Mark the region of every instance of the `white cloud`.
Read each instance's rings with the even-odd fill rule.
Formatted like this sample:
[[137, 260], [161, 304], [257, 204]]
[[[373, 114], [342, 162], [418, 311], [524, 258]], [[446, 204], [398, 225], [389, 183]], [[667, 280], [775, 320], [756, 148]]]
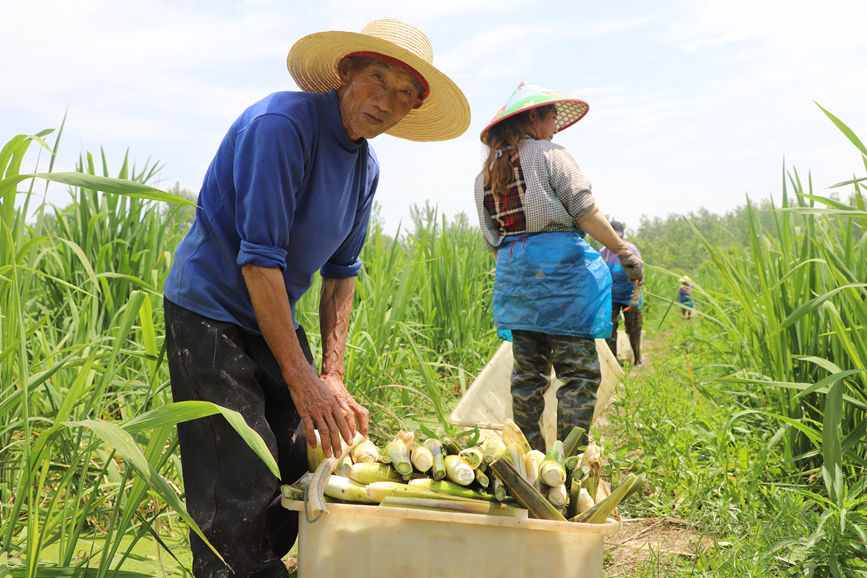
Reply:
[[384, 167], [380, 198], [388, 219], [408, 218], [408, 205], [429, 199], [448, 211], [474, 212], [471, 189], [483, 153], [477, 135], [521, 79], [583, 98], [591, 104], [589, 117], [554, 139], [570, 149], [593, 183], [607, 212], [624, 212], [636, 224], [639, 215], [705, 208], [721, 210], [743, 203], [743, 192], [767, 193], [779, 190], [782, 158], [805, 174], [812, 170], [818, 187], [844, 180], [863, 167], [853, 148], [813, 103], [814, 99], [839, 116], [867, 141], [867, 112], [861, 102], [867, 89], [866, 36], [867, 4], [860, 0], [800, 1], [744, 0], [610, 4], [476, 0], [448, 0], [431, 4], [375, 0], [365, 3], [335, 0], [316, 5], [263, 0], [180, 1], [154, 0], [42, 0], [5, 5], [0, 27], [0, 68], [15, 88], [0, 91], [0, 138], [58, 125], [68, 106], [69, 115], [57, 167], [68, 171], [81, 152], [105, 146], [110, 161], [119, 163], [126, 148], [141, 165], [148, 156], [163, 163], [165, 181], [196, 189], [223, 132], [244, 107], [273, 90], [294, 88], [285, 66], [285, 54], [296, 39], [319, 30], [359, 30], [374, 17], [396, 17], [420, 26], [434, 43], [435, 64], [459, 84], [470, 102], [474, 118], [466, 135], [445, 143], [418, 144], [380, 136], [374, 143]]

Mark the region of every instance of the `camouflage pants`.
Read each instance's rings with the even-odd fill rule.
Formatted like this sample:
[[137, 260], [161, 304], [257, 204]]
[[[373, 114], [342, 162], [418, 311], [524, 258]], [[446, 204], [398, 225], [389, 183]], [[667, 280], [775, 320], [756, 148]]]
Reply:
[[512, 330], [514, 367], [511, 376], [511, 392], [513, 404], [514, 421], [522, 430], [533, 448], [544, 452], [546, 448], [540, 422], [544, 408], [544, 394], [550, 384], [549, 379], [552, 367], [562, 384], [557, 391], [557, 438], [563, 440], [575, 425], [589, 429], [596, 401], [597, 390], [601, 380], [600, 366], [594, 339]]
[[643, 320], [641, 309], [635, 307], [631, 307], [626, 311], [627, 306], [620, 303], [612, 302], [612, 332], [610, 337], [606, 341], [614, 356], [617, 357], [617, 333], [619, 322], [619, 317], [621, 310], [623, 311], [625, 330], [629, 339], [634, 356], [634, 364], [641, 364], [641, 356], [640, 349]]

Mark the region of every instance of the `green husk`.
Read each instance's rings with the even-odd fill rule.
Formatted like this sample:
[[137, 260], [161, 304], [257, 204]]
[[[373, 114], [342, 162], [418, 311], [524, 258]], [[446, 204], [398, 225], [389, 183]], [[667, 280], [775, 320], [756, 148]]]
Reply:
[[506, 487], [503, 483], [496, 475], [490, 477], [491, 479], [491, 486], [490, 488], [493, 494], [495, 499], [500, 502], [505, 501], [508, 497], [508, 492]]
[[565, 517], [543, 496], [530, 485], [515, 469], [507, 459], [502, 458], [490, 463], [491, 469], [496, 476], [500, 478], [507, 487], [510, 495], [514, 497], [517, 502], [528, 510], [531, 517], [535, 518], [559, 521], [565, 521]]
[[524, 455], [523, 459], [525, 470], [525, 477], [530, 484], [538, 491], [542, 492], [542, 484], [539, 475], [539, 468], [541, 463], [544, 459], [544, 454], [537, 450], [531, 450]]
[[564, 459], [563, 448], [563, 444], [560, 440], [556, 440], [551, 447], [540, 465], [539, 471], [539, 475], [543, 483], [551, 487], [565, 484], [566, 478], [566, 470], [563, 463]]
[[348, 453], [345, 453], [339, 460], [336, 465], [334, 470], [334, 474], [344, 477], [348, 477], [353, 463]]
[[457, 455], [461, 452], [461, 448], [454, 438], [446, 434], [440, 437], [440, 440], [445, 451], [444, 454], [448, 454]]
[[484, 451], [480, 447], [474, 446], [473, 447], [463, 448], [458, 454], [469, 466], [475, 469], [479, 467], [482, 463], [484, 455]]
[[524, 457], [525, 453], [520, 448], [519, 444], [512, 443], [510, 444], [506, 444], [506, 450], [503, 456], [522, 477], [526, 478], [526, 469], [524, 463]]
[[351, 465], [349, 478], [360, 483], [365, 484], [380, 481], [391, 481], [398, 482], [402, 480], [402, 476], [389, 464], [369, 463], [360, 463]]
[[583, 488], [579, 488], [579, 493], [577, 499], [577, 506], [576, 508], [577, 514], [581, 514], [587, 511], [595, 505], [594, 501], [587, 491], [587, 490]]
[[446, 474], [444, 462], [444, 454], [445, 454], [442, 443], [438, 440], [434, 438], [428, 438], [423, 444], [431, 453], [433, 457], [433, 462], [431, 470], [431, 475], [434, 480], [441, 480], [445, 478]]
[[629, 473], [626, 477], [616, 489], [605, 499], [597, 503], [591, 508], [585, 512], [577, 515], [573, 520], [574, 521], [589, 523], [604, 523], [618, 505], [630, 491], [632, 487], [636, 482], [643, 483], [643, 478], [640, 482], [635, 474]]
[[419, 472], [425, 473], [432, 468], [434, 459], [432, 452], [425, 445], [418, 443], [414, 443], [410, 453], [410, 458], [413, 465]]
[[453, 482], [465, 486], [471, 484], [475, 479], [475, 474], [473, 468], [457, 455], [445, 455], [444, 461], [446, 472], [446, 477]]
[[586, 431], [583, 427], [575, 426], [563, 441], [563, 454], [565, 459], [576, 455], [582, 438]]
[[494, 494], [489, 493], [479, 489], [471, 488], [454, 483], [447, 480], [436, 481], [429, 478], [421, 478], [409, 481], [409, 485], [432, 491], [439, 494], [491, 501], [496, 499]]
[[396, 437], [386, 444], [386, 453], [389, 457], [392, 465], [398, 473], [404, 475], [411, 474], [413, 467], [410, 458], [408, 446], [404, 440]]
[[367, 486], [359, 483], [346, 477], [335, 475], [330, 475], [324, 489], [325, 496], [340, 500], [353, 502], [366, 503], [374, 503], [367, 495]]
[[517, 518], [527, 518], [528, 514], [526, 509], [485, 501], [460, 501], [438, 498], [426, 498], [399, 496], [385, 496], [380, 503], [381, 506], [403, 507], [417, 509], [427, 509], [431, 510], [503, 516]]
[[355, 447], [351, 453], [351, 458], [353, 463], [377, 463], [381, 461], [382, 455], [378, 447], [369, 439], [365, 439]]
[[490, 485], [490, 479], [485, 472], [478, 468], [474, 470], [475, 476], [475, 481], [483, 488], [487, 489]]
[[568, 495], [565, 484], [566, 483], [548, 487], [547, 490], [546, 497], [551, 504], [557, 508], [563, 508], [567, 503], [568, 499]]
[[567, 511], [565, 515], [568, 518], [573, 517], [579, 513], [578, 509], [580, 492], [581, 489], [580, 482], [572, 476], [571, 473], [567, 476], [567, 488], [569, 488], [569, 500], [567, 506]]
[[308, 443], [306, 447], [306, 452], [308, 464], [308, 468], [310, 472], [315, 472], [318, 467], [325, 458], [318, 430], [314, 430], [314, 434], [316, 442], [316, 447], [314, 448]]
[[413, 485], [395, 482], [373, 482], [366, 486], [367, 497], [376, 502], [381, 502], [384, 497], [389, 496], [404, 496], [426, 498], [444, 498], [464, 501], [474, 499], [467, 497], [438, 493], [420, 486]]
[[532, 449], [529, 443], [523, 433], [513, 420], [508, 418], [504, 420], [503, 429], [501, 435], [503, 442], [508, 446], [511, 444], [517, 444], [523, 454], [528, 452]]
[[281, 492], [283, 497], [287, 499], [299, 501], [304, 501], [304, 493], [303, 489], [287, 484], [282, 484], [281, 487]]
[[484, 452], [483, 461], [484, 464], [489, 464], [493, 461], [502, 457], [506, 450], [506, 445], [500, 439], [491, 436], [483, 445]]

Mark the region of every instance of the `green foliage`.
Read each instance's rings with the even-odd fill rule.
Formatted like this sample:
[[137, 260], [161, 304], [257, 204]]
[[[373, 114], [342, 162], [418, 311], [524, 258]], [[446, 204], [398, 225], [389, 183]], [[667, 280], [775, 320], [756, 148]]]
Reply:
[[[125, 164], [118, 179], [86, 173], [20, 174], [21, 160], [32, 143], [51, 150], [42, 138], [48, 131], [35, 137], [17, 136], [0, 151], [0, 332], [0, 504], [0, 531], [4, 552], [16, 575], [46, 575], [79, 566], [96, 565], [98, 577], [120, 567], [142, 536], [157, 533], [156, 526], [170, 511], [189, 521], [170, 480], [178, 480], [174, 430], [167, 423], [134, 436], [115, 423], [169, 405], [161, 363], [161, 333], [154, 328], [161, 284], [168, 267], [162, 245], [173, 232], [170, 221], [152, 214], [153, 201], [185, 202], [145, 184], [152, 171], [128, 175]], [[42, 180], [74, 185], [74, 205], [49, 217], [46, 205], [35, 208], [35, 224], [26, 222], [35, 185]], [[80, 538], [98, 528], [105, 546], [81, 556]], [[47, 547], [53, 549], [53, 561], [44, 557]], [[164, 500], [154, 507], [156, 494]]]
[[[2, 541], [0, 576], [10, 568], [14, 576], [70, 575], [107, 576], [134, 560], [152, 576], [167, 570], [160, 562], [143, 560], [135, 554], [144, 540], [152, 540], [178, 563], [173, 572], [186, 572], [164, 533], [177, 522], [199, 532], [185, 512], [174, 423], [220, 412], [276, 472], [263, 443], [235, 413], [209, 404], [171, 403], [164, 348], [161, 291], [176, 245], [191, 224], [193, 199], [177, 187], [167, 194], [146, 184], [158, 171], [153, 164], [138, 170], [125, 160], [114, 178], [103, 155], [99, 168], [90, 154], [82, 157], [77, 173], [19, 173], [23, 157], [33, 143], [53, 153], [44, 139], [45, 134], [16, 137], [0, 151], [0, 436], [0, 534]], [[463, 219], [443, 220], [427, 206], [416, 213], [415, 228], [401, 240], [389, 239], [374, 223], [363, 256], [365, 266], [358, 281], [346, 361], [348, 386], [371, 409], [375, 433], [393, 433], [397, 427], [448, 429], [446, 417], [457, 396], [497, 346], [489, 310], [493, 262], [485, 252], [480, 234]], [[37, 182], [52, 181], [69, 185], [70, 203], [65, 207], [31, 206]], [[306, 326], [318, 326], [316, 288], [299, 305], [298, 316]]]
[[[627, 386], [613, 420], [621, 437], [615, 460], [619, 468], [646, 471], [657, 489], [643, 505], [660, 517], [675, 509], [714, 539], [715, 547], [704, 549], [690, 568], [666, 568], [665, 575], [757, 575], [860, 576], [867, 572], [867, 482], [867, 448], [864, 444], [867, 415], [867, 219], [863, 178], [839, 184], [850, 189], [847, 202], [815, 194], [793, 170], [784, 182], [781, 206], [746, 207], [721, 219], [700, 215], [654, 223], [647, 237], [643, 228], [634, 238], [651, 264], [656, 247], [650, 240], [702, 248], [704, 257], [671, 248], [658, 261], [671, 268], [692, 267], [699, 318], [676, 327], [672, 346], [639, 390]], [[825, 111], [851, 142], [865, 154], [861, 141], [840, 121]], [[677, 273], [658, 266], [651, 269], [672, 279]], [[662, 327], [672, 327], [672, 318], [662, 320]], [[742, 231], [727, 241], [728, 231]]]

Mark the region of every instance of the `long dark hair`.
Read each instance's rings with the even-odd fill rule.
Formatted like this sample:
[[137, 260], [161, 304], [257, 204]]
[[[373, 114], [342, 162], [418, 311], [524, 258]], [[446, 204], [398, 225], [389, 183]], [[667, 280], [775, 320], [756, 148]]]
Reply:
[[553, 104], [535, 108], [515, 115], [495, 124], [487, 131], [485, 139], [490, 150], [483, 167], [484, 181], [484, 188], [492, 191], [496, 198], [501, 199], [508, 192], [509, 186], [513, 179], [512, 157], [517, 154], [518, 145], [521, 139], [532, 135], [533, 125], [530, 114], [534, 113], [543, 118], [552, 110], [556, 110]]

